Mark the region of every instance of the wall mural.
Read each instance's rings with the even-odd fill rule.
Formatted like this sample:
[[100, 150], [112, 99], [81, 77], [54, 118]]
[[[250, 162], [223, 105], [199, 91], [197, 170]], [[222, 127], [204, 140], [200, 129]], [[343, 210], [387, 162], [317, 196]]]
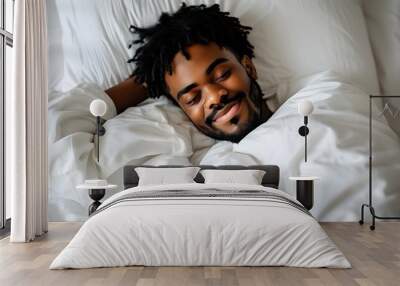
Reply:
[[[106, 191], [105, 198], [123, 190], [123, 167], [129, 165], [277, 165], [280, 169], [280, 190], [295, 195], [295, 182], [288, 178], [295, 176], [317, 176], [312, 214], [321, 221], [359, 220], [360, 206], [367, 196], [368, 182], [369, 94], [377, 93], [379, 89], [374, 60], [363, 19], [356, 18], [361, 8], [352, 2], [332, 4], [347, 6], [342, 12], [345, 22], [332, 11], [329, 20], [317, 16], [322, 8], [309, 4], [302, 6], [296, 4], [280, 9], [284, 1], [189, 1], [187, 6], [177, 0], [157, 1], [56, 0], [48, 2], [49, 72], [49, 220], [86, 220], [91, 202], [87, 190], [76, 188], [86, 182], [96, 184], [104, 180], [118, 187]], [[373, 104], [375, 141], [374, 150], [374, 192], [378, 198], [391, 197], [376, 202], [376, 209], [387, 215], [399, 210], [398, 179], [400, 168], [400, 139], [387, 124], [385, 117], [379, 116], [383, 104]], [[304, 115], [298, 107], [305, 99], [315, 108], [305, 122]], [[305, 138], [299, 135], [298, 129], [305, 123], [308, 127], [307, 144], [307, 160], [305, 160]], [[330, 20], [340, 29], [332, 30]], [[349, 51], [357, 51], [348, 60]]]

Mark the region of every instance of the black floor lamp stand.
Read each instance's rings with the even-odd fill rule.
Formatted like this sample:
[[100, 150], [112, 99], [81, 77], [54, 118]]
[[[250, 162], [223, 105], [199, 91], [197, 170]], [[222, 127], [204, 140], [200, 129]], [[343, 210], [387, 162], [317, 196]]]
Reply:
[[390, 220], [395, 220], [400, 219], [400, 217], [396, 216], [381, 216], [377, 215], [373, 206], [372, 193], [372, 159], [373, 161], [372, 152], [372, 102], [373, 98], [400, 98], [400, 96], [386, 96], [370, 95], [369, 108], [369, 164], [369, 200], [368, 204], [366, 203], [362, 204], [361, 209], [361, 218], [359, 222], [361, 226], [364, 222], [364, 209], [366, 206], [369, 210], [371, 214], [372, 218], [372, 223], [370, 226], [370, 230], [375, 230], [375, 219]]

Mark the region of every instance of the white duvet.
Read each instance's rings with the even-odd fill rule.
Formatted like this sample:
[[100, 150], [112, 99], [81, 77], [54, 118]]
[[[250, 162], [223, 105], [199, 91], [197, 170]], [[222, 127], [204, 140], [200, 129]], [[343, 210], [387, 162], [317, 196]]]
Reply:
[[[128, 164], [211, 164], [215, 165], [230, 164], [277, 164], [281, 169], [280, 189], [294, 195], [295, 183], [288, 180], [289, 176], [306, 175], [319, 176], [315, 189], [315, 201], [312, 213], [319, 221], [358, 221], [361, 203], [367, 202], [368, 184], [368, 139], [369, 95], [331, 73], [325, 72], [310, 77], [281, 84], [277, 91], [293, 96], [282, 105], [269, 120], [250, 133], [238, 144], [222, 141], [218, 143], [198, 132], [180, 110], [165, 98], [158, 100], [148, 100], [138, 107], [130, 108], [117, 117], [111, 101], [102, 90], [94, 85], [84, 84], [68, 92], [51, 95], [49, 105], [49, 158], [50, 170], [49, 212], [51, 220], [84, 220], [87, 216], [87, 206], [91, 203], [86, 193], [75, 189], [85, 178], [96, 177], [108, 178], [122, 187], [122, 167]], [[388, 126], [384, 117], [379, 115], [379, 102], [373, 104], [373, 131], [374, 135], [373, 158], [373, 192], [378, 214], [385, 215], [400, 213], [399, 179], [400, 167], [400, 140]], [[93, 134], [95, 129], [94, 120], [87, 109], [92, 98], [103, 98], [109, 102], [110, 112], [105, 126], [107, 130], [101, 141], [101, 161], [98, 165], [94, 155]], [[313, 102], [315, 109], [309, 120], [310, 132], [308, 154], [308, 162], [304, 163], [304, 140], [297, 131], [303, 120], [297, 112], [297, 103], [304, 98]]]
[[115, 195], [102, 204], [104, 210], [96, 214], [87, 221], [68, 245], [51, 264], [50, 269], [104, 267], [135, 265], [157, 266], [198, 265], [226, 265], [277, 266], [349, 268], [350, 264], [322, 229], [313, 217], [290, 205], [274, 200], [255, 199], [249, 198], [183, 197], [148, 199], [122, 201], [107, 208], [107, 205], [123, 195], [136, 192], [175, 190], [206, 191], [214, 188], [218, 192], [226, 190], [259, 190], [279, 195], [294, 200], [284, 192], [270, 188], [252, 185], [214, 184], [177, 184], [165, 186], [152, 186], [131, 188]]
[[[368, 201], [369, 125], [369, 95], [353, 85], [344, 81], [334, 73], [325, 72], [289, 83], [281, 88], [294, 95], [286, 101], [270, 119], [245, 137], [240, 143], [220, 142], [214, 145], [201, 160], [201, 164], [223, 164], [238, 163], [252, 158], [258, 163], [279, 165], [281, 173], [279, 189], [295, 193], [295, 183], [289, 180], [288, 176], [318, 176], [315, 186], [315, 202], [312, 212], [320, 221], [359, 221], [361, 204]], [[400, 213], [400, 139], [388, 125], [384, 116], [380, 115], [382, 110], [381, 100], [376, 99], [372, 105], [373, 127], [373, 187], [374, 205], [380, 215], [392, 216]], [[314, 112], [309, 116], [308, 163], [304, 163], [304, 138], [298, 135], [298, 128], [303, 124], [303, 119], [297, 112], [297, 103], [304, 99], [310, 100], [314, 105]]]
[[[190, 158], [195, 150], [202, 151], [216, 142], [199, 132], [186, 117], [180, 109], [165, 98], [158, 100], [149, 99], [140, 106], [128, 109], [121, 114], [117, 115], [113, 102], [103, 90], [96, 85], [84, 83], [66, 92], [54, 92], [49, 95], [49, 218], [54, 221], [65, 220], [73, 221], [87, 219], [87, 210], [90, 200], [86, 191], [76, 190], [76, 186], [82, 183], [85, 179], [94, 178], [106, 178], [120, 187], [117, 191], [123, 190], [122, 167], [129, 164], [148, 164], [152, 165], [169, 164], [191, 165]], [[97, 162], [94, 141], [94, 135], [96, 131], [95, 118], [89, 113], [89, 104], [95, 97], [106, 101], [108, 108], [104, 118], [108, 120], [104, 125], [106, 132], [100, 139], [100, 163]], [[107, 192], [107, 196], [115, 192]]]

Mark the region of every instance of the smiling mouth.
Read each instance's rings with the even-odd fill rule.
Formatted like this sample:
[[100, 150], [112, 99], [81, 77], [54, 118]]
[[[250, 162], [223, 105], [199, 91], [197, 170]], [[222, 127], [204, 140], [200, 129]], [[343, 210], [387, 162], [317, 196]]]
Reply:
[[213, 122], [218, 123], [225, 123], [229, 121], [237, 114], [240, 109], [241, 104], [242, 100], [237, 100], [228, 105], [217, 113], [214, 118], [213, 121]]

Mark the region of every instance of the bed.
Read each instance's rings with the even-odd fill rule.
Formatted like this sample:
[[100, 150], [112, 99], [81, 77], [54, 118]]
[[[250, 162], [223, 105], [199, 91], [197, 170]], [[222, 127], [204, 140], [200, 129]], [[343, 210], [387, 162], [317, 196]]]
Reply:
[[[139, 178], [132, 165], [124, 168], [126, 190], [117, 194], [106, 200], [86, 222], [68, 245], [51, 264], [50, 269], [109, 267], [134, 265], [159, 266], [278, 266], [349, 268], [350, 264], [307, 210], [291, 196], [277, 189], [279, 178], [279, 168], [275, 166], [200, 166], [201, 170], [265, 170], [260, 185], [231, 183], [199, 183], [203, 180], [201, 174], [197, 173], [194, 183], [138, 185]], [[171, 169], [170, 166], [154, 167]]]
[[[224, 141], [216, 142], [197, 131], [179, 108], [165, 98], [146, 101], [117, 115], [113, 103], [104, 90], [128, 77], [134, 67], [125, 64], [133, 51], [126, 48], [130, 38], [129, 25], [150, 25], [162, 11], [175, 11], [182, 1], [174, 0], [161, 1], [101, 0], [48, 1], [49, 39], [49, 120], [49, 219], [55, 221], [66, 221], [86, 220], [90, 200], [85, 192], [76, 191], [75, 187], [86, 179], [100, 177], [120, 186], [115, 193], [123, 190], [123, 167], [129, 165], [278, 165], [280, 169], [280, 189], [288, 194], [295, 194], [295, 184], [287, 179], [291, 176], [319, 176], [315, 189], [315, 206], [311, 211], [314, 217], [321, 221], [358, 221], [361, 204], [367, 200], [368, 180], [368, 142], [369, 94], [377, 94], [380, 90], [377, 72], [361, 2], [357, 0], [320, 1], [306, 0], [292, 2], [288, 0], [248, 1], [186, 1], [191, 4], [206, 3], [219, 3], [223, 9], [239, 17], [243, 23], [254, 27], [249, 39], [256, 47], [255, 65], [260, 76], [259, 82], [267, 98], [277, 99], [278, 107], [271, 119], [257, 128], [237, 144]], [[390, 215], [399, 211], [400, 202], [398, 176], [400, 172], [400, 139], [387, 124], [387, 120], [379, 115], [383, 102], [376, 102], [373, 106], [375, 140], [374, 151], [374, 176], [373, 187], [377, 210], [381, 215]], [[100, 164], [96, 161], [93, 138], [96, 122], [87, 109], [94, 98], [104, 99], [109, 107], [105, 119], [106, 134], [101, 138]], [[304, 99], [312, 101], [316, 111], [310, 116], [309, 161], [304, 163], [304, 142], [296, 131], [303, 121], [297, 112], [297, 103]]]

